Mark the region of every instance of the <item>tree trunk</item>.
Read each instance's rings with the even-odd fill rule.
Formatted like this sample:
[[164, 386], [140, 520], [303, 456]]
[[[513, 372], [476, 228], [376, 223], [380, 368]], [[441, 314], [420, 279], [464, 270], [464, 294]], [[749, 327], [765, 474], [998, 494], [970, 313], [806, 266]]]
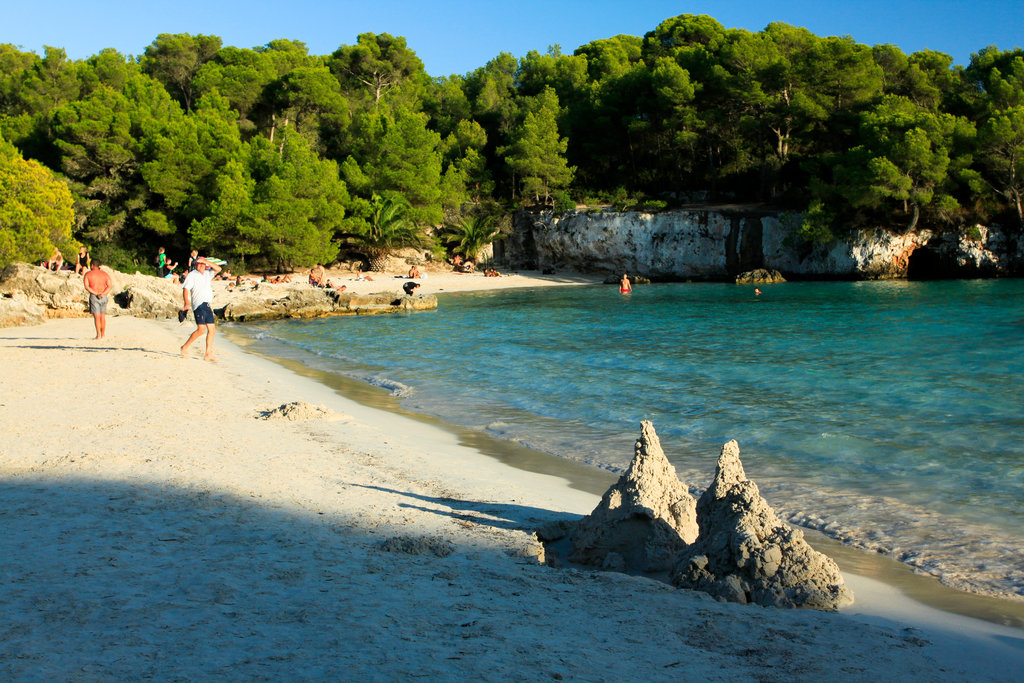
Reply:
[[914, 202], [911, 206], [912, 210], [912, 214], [911, 221], [907, 229], [909, 233], [914, 230], [918, 222], [919, 217], [920, 213], [920, 209], [918, 203]]
[[389, 256], [387, 252], [374, 252], [369, 254], [368, 255], [368, 267], [371, 272], [386, 272]]
[[1024, 230], [1024, 207], [1022, 207], [1022, 201], [1020, 192], [1014, 190], [1012, 194], [1017, 214], [1020, 227]]

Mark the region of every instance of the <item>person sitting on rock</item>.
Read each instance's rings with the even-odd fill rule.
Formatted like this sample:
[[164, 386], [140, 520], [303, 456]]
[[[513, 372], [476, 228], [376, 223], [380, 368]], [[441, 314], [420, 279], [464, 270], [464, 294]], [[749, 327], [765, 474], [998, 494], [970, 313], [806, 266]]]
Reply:
[[86, 247], [82, 246], [80, 248], [76, 263], [75, 270], [76, 274], [83, 274], [90, 269], [91, 257]]
[[166, 263], [164, 268], [165, 272], [164, 278], [169, 280], [176, 284], [180, 284], [180, 278], [178, 274], [174, 272], [175, 268], [179, 265], [175, 262], [168, 261]]
[[55, 272], [59, 272], [63, 267], [63, 259], [62, 254], [58, 248], [55, 248], [53, 254], [49, 260], [44, 263], [44, 267]]

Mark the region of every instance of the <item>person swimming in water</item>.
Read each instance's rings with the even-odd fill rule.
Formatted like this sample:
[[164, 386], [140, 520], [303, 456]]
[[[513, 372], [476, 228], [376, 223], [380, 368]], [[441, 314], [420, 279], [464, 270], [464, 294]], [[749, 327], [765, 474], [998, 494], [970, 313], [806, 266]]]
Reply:
[[620, 293], [625, 294], [631, 293], [631, 285], [627, 274], [624, 273], [620, 282]]

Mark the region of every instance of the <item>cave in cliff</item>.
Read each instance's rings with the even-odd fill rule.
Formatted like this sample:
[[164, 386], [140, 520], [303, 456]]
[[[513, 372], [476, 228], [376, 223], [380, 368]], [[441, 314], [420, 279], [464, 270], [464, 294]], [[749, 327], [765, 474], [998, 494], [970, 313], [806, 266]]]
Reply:
[[914, 280], [952, 279], [958, 277], [953, 264], [947, 262], [939, 252], [927, 246], [922, 246], [917, 249], [909, 256], [907, 268], [907, 278]]

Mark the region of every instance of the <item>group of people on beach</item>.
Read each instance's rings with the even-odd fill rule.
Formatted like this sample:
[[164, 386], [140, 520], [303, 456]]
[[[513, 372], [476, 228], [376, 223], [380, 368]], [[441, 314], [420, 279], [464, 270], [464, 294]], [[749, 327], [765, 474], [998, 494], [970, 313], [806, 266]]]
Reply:
[[310, 272], [308, 278], [309, 284], [315, 287], [329, 289], [333, 289], [340, 292], [348, 288], [346, 285], [337, 285], [327, 278], [326, 270], [323, 264], [317, 264]]
[[[212, 308], [214, 279], [222, 279], [229, 282], [228, 288], [237, 287], [250, 280], [231, 274], [229, 269], [220, 265], [222, 261], [201, 256], [194, 248], [189, 255], [186, 274], [182, 277], [175, 272], [179, 264], [170, 259], [164, 247], [160, 247], [154, 260], [158, 276], [182, 285], [182, 306], [178, 315], [179, 323], [183, 322], [191, 309], [197, 327], [180, 348], [182, 356], [187, 356], [192, 344], [205, 335], [204, 360], [214, 361], [213, 348], [216, 330], [216, 319]], [[109, 273], [101, 269], [101, 262], [91, 257], [86, 247], [81, 247], [75, 269], [76, 273], [83, 273], [85, 288], [89, 295], [89, 309], [94, 318], [97, 339], [105, 338], [107, 305], [114, 283]], [[309, 284], [316, 287], [345, 291], [346, 285], [337, 285], [328, 278], [323, 264], [317, 264], [308, 275]], [[408, 273], [409, 282], [403, 285], [404, 294], [412, 296], [421, 285], [413, 280], [424, 279], [428, 276], [413, 264]], [[56, 272], [65, 267], [60, 249], [56, 249], [50, 259], [41, 265]], [[457, 254], [452, 261], [455, 271], [464, 273], [473, 272], [475, 265], [472, 260], [463, 261]], [[290, 275], [280, 275], [272, 277], [264, 277], [262, 282], [274, 284], [292, 282]], [[354, 278], [358, 281], [372, 281], [372, 277], [359, 270]], [[498, 271], [488, 268], [483, 275], [490, 277], [501, 276]]]
[[473, 260], [469, 258], [463, 259], [460, 254], [455, 254], [451, 260], [454, 272], [459, 273], [472, 273], [475, 269], [475, 264]]
[[[213, 293], [212, 282], [222, 271], [220, 266], [199, 255], [197, 250], [193, 250], [189, 258], [189, 271], [181, 282], [182, 288], [183, 305], [178, 315], [179, 323], [184, 321], [191, 309], [197, 326], [180, 349], [182, 356], [187, 356], [190, 346], [201, 336], [206, 335], [204, 359], [213, 361], [213, 344], [215, 336], [215, 316], [212, 309]], [[86, 248], [82, 247], [76, 272], [84, 272], [83, 284], [89, 296], [89, 310], [93, 316], [97, 339], [104, 339], [106, 331], [106, 316], [109, 300], [114, 284], [110, 274], [102, 269], [100, 261], [90, 257]], [[171, 279], [177, 264], [168, 260], [165, 249], [161, 247], [155, 260], [161, 277]], [[60, 252], [55, 249], [55, 254], [43, 267], [59, 270]], [[179, 282], [175, 274], [173, 282]]]

